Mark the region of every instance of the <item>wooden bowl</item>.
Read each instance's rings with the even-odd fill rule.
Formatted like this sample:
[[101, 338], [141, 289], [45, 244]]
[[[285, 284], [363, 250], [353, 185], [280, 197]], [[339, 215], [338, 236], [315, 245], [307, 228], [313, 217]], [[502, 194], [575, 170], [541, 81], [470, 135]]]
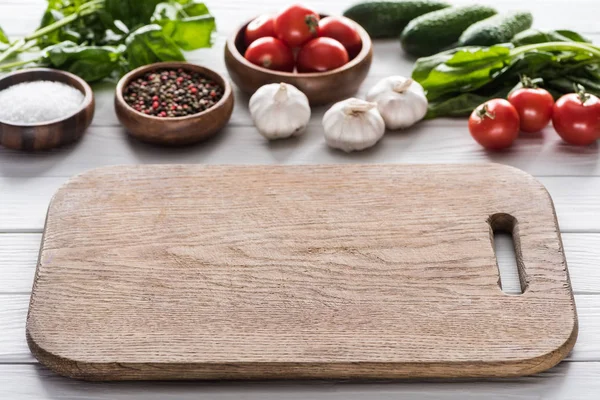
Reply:
[[264, 68], [251, 63], [244, 58], [245, 47], [244, 42], [244, 31], [250, 21], [239, 28], [228, 40], [225, 47], [225, 63], [231, 78], [242, 91], [250, 95], [254, 93], [257, 89], [266, 84], [284, 82], [295, 86], [307, 95], [311, 105], [320, 105], [339, 101], [350, 97], [355, 93], [368, 74], [372, 60], [372, 42], [367, 32], [356, 23], [344, 17], [340, 16], [355, 26], [360, 35], [362, 42], [362, 48], [358, 55], [343, 66], [334, 70], [320, 73], [294, 73], [275, 71]]
[[62, 82], [76, 88], [84, 94], [84, 99], [78, 110], [71, 114], [56, 120], [39, 123], [27, 123], [21, 124], [0, 120], [0, 145], [12, 149], [30, 151], [48, 150], [77, 141], [83, 134], [92, 121], [95, 108], [94, 96], [91, 87], [82, 79], [77, 76], [67, 72], [45, 68], [35, 68], [12, 73], [0, 79], [0, 91], [19, 83], [41, 80]]
[[[227, 80], [217, 72], [201, 66], [185, 62], [161, 62], [140, 67], [128, 73], [118, 82], [114, 102], [116, 113], [120, 121], [124, 125], [131, 136], [145, 142], [171, 146], [180, 146], [195, 143], [206, 139], [218, 133], [226, 124], [229, 120], [233, 111], [234, 101], [231, 86]], [[165, 69], [176, 69], [181, 68], [187, 71], [196, 72], [213, 80], [223, 87], [224, 91], [223, 97], [209, 109], [196, 114], [180, 117], [157, 117], [144, 114], [135, 110], [126, 103], [123, 97], [124, 90], [129, 82], [150, 71]]]

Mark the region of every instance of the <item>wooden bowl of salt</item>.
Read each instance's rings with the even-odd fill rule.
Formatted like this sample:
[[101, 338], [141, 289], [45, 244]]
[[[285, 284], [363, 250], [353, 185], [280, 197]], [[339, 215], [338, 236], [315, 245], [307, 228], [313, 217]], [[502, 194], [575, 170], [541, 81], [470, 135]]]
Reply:
[[0, 78], [0, 145], [12, 149], [28, 151], [48, 150], [77, 141], [83, 134], [92, 121], [95, 107], [93, 91], [84, 80], [68, 72], [44, 68], [34, 68], [13, 73]]

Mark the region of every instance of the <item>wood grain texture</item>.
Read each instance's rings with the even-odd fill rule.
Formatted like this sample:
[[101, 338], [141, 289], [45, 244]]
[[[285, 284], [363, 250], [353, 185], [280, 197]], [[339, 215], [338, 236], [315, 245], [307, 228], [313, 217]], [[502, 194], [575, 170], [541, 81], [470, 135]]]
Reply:
[[[498, 165], [462, 166], [351, 165], [284, 167], [122, 166], [91, 171], [71, 181], [57, 192], [50, 206], [27, 322], [28, 344], [38, 360], [61, 374], [85, 379], [364, 378], [516, 376], [535, 373], [555, 365], [572, 349], [577, 333], [576, 313], [552, 202], [544, 187], [524, 172]], [[523, 296], [507, 296], [499, 289], [497, 268], [490, 236], [490, 224], [514, 230], [525, 289]], [[507, 214], [517, 221], [515, 227], [503, 223]]]
[[372, 62], [373, 54], [372, 42], [369, 35], [362, 27], [350, 20], [343, 17], [348, 24], [354, 25], [362, 41], [362, 48], [359, 54], [343, 66], [332, 71], [313, 73], [294, 73], [275, 71], [255, 65], [245, 59], [243, 55], [245, 51], [244, 34], [246, 27], [251, 20], [242, 25], [231, 34], [224, 48], [224, 59], [229, 74], [238, 87], [246, 94], [251, 95], [263, 85], [283, 82], [293, 85], [302, 91], [307, 97], [312, 106], [323, 105], [347, 99], [355, 94], [368, 74]]
[[9, 74], [0, 79], [0, 91], [20, 83], [41, 80], [55, 81], [64, 83], [79, 90], [84, 97], [77, 111], [58, 120], [51, 121], [41, 124], [19, 124], [0, 120], [0, 145], [10, 149], [32, 151], [49, 150], [69, 144], [79, 140], [92, 121], [95, 109], [94, 94], [89, 85], [82, 79], [70, 73], [46, 68], [34, 68]]
[[[42, 235], [37, 233], [29, 234], [0, 234], [0, 294], [30, 293], [39, 252]], [[600, 269], [598, 265], [600, 258], [600, 234], [574, 233], [563, 233], [562, 237], [571, 280], [574, 293], [584, 295], [596, 295], [600, 294]], [[501, 248], [497, 255], [498, 260], [507, 259], [515, 256], [510, 250]], [[518, 286], [516, 280], [512, 285]], [[581, 309], [580, 301], [576, 302]], [[600, 362], [600, 352], [597, 358]], [[600, 295], [598, 300], [600, 305]]]
[[[0, 333], [0, 364], [19, 363], [38, 363], [31, 353], [26, 342], [26, 320], [30, 298], [30, 294], [5, 294], [0, 296], [0, 319], [2, 326]], [[579, 332], [576, 344], [565, 360], [571, 362], [594, 362], [600, 360], [600, 295], [574, 295], [577, 308]]]
[[[69, 179], [65, 177], [44, 177], [24, 179], [14, 178], [4, 178], [0, 176], [0, 193], [7, 193], [7, 196], [0, 196], [0, 207], [3, 211], [0, 215], [0, 232], [42, 232], [48, 205], [52, 196], [58, 188]], [[553, 199], [562, 233], [585, 232], [593, 232], [600, 233], [600, 177], [539, 177], [538, 180], [547, 188]], [[163, 154], [162, 162], [194, 162], [194, 152], [174, 151], [168, 154]], [[150, 161], [153, 154], [165, 153], [165, 149], [148, 147], [144, 160]], [[105, 154], [97, 154], [97, 159], [101, 159]], [[43, 163], [52, 166], [51, 160]], [[206, 152], [207, 158], [214, 159]], [[28, 168], [20, 163], [22, 169]], [[600, 292], [600, 287], [596, 290]]]
[[[114, 106], [119, 121], [127, 128], [127, 132], [136, 139], [149, 143], [170, 146], [177, 146], [193, 144], [207, 139], [220, 132], [230, 119], [234, 105], [234, 99], [231, 86], [227, 80], [220, 74], [205, 67], [184, 62], [163, 62], [140, 67], [125, 75], [119, 82], [115, 91]], [[223, 97], [215, 104], [205, 111], [183, 117], [162, 118], [146, 115], [136, 111], [126, 103], [123, 97], [123, 93], [130, 82], [149, 72], [159, 69], [181, 69], [197, 73], [214, 81], [223, 89]]]

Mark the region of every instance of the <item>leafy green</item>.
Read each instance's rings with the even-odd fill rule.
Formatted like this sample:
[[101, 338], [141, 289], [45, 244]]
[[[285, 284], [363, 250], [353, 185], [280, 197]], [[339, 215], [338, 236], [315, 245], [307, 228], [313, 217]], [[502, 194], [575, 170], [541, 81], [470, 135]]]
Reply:
[[[515, 47], [510, 44], [498, 45], [490, 47], [468, 47], [456, 49], [417, 60], [412, 76], [414, 80], [420, 83], [426, 91], [430, 103], [427, 118], [468, 115], [478, 104], [495, 97], [504, 97], [517, 86], [523, 75], [540, 79], [540, 83], [557, 95], [572, 91], [573, 83], [578, 83], [588, 87], [592, 94], [600, 90], [600, 48], [586, 42], [573, 41], [583, 39], [580, 35], [561, 31], [572, 38], [572, 41], [546, 42]], [[537, 40], [544, 40], [539, 35]]]
[[588, 43], [591, 41], [576, 32], [567, 30], [543, 31], [531, 28], [515, 35], [511, 41], [516, 46], [531, 44], [562, 41], [560, 42], [570, 42], [568, 41], [577, 42]]
[[212, 43], [212, 33], [216, 27], [215, 20], [203, 3], [196, 3], [191, 1], [185, 4], [181, 4], [177, 2], [165, 3], [158, 4], [152, 17], [152, 21], [161, 26], [165, 35], [169, 37], [180, 47], [184, 50], [189, 51], [205, 47], [210, 47]]
[[[160, 61], [181, 61], [185, 59], [182, 52], [211, 46], [212, 35], [215, 29], [215, 21], [205, 4], [194, 0], [48, 0], [39, 28], [23, 39], [10, 45], [0, 28], [0, 72], [33, 64], [51, 66], [72, 72], [89, 81], [95, 81], [115, 76], [142, 65]], [[17, 55], [34, 47], [40, 50], [38, 57], [27, 60], [1, 64]]]
[[126, 42], [127, 49], [126, 54], [129, 61], [129, 68], [132, 69], [144, 65], [162, 61], [184, 61], [185, 59], [175, 42], [168, 37], [164, 35], [161, 26], [152, 24], [144, 26], [131, 33]]
[[149, 23], [156, 7], [163, 0], [105, 0], [105, 9], [115, 20], [119, 20], [129, 27], [133, 29]]
[[44, 60], [50, 66], [64, 70], [75, 74], [90, 82], [101, 80], [109, 77], [119, 70], [120, 64], [122, 60], [121, 56], [124, 50], [123, 46], [119, 47], [101, 46], [84, 46], [71, 42], [65, 41], [45, 49], [46, 53]]

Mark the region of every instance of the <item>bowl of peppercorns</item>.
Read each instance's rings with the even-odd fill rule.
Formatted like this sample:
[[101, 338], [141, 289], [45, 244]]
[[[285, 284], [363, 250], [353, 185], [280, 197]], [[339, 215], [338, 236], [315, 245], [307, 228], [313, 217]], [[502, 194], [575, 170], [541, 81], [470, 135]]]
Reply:
[[184, 62], [164, 62], [147, 65], [131, 71], [121, 79], [117, 85], [115, 97], [115, 106], [116, 114], [131, 136], [143, 141], [156, 144], [176, 146], [195, 143], [211, 137], [220, 131], [231, 118], [234, 102], [231, 86], [227, 80], [217, 72], [201, 66]]

